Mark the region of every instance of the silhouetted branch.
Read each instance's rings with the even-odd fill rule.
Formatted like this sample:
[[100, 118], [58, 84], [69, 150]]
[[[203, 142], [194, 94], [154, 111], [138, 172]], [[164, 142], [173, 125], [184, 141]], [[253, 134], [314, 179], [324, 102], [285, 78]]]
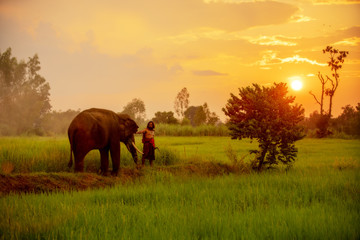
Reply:
[[310, 90], [309, 94], [311, 94], [314, 98], [317, 103], [321, 106], [321, 103], [320, 102], [315, 95], [316, 94], [313, 94]]

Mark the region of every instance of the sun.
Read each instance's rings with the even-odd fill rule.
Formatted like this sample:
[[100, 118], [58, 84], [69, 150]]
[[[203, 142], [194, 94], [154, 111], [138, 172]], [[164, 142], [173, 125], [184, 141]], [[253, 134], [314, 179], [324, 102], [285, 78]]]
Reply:
[[300, 91], [301, 90], [303, 86], [302, 79], [300, 77], [296, 76], [294, 77], [289, 78], [289, 79], [291, 82], [291, 88], [296, 91]]

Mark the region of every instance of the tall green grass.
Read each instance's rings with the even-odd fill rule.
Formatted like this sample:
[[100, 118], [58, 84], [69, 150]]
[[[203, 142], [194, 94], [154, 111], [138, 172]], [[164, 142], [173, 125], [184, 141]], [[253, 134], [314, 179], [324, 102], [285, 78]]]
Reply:
[[228, 128], [224, 125], [215, 126], [211, 125], [203, 125], [194, 127], [190, 125], [185, 125], [161, 124], [157, 124], [155, 130], [157, 136], [229, 136], [229, 132]]
[[8, 196], [0, 199], [0, 238], [5, 239], [356, 239], [360, 238], [359, 172], [354, 170], [340, 171], [333, 169], [329, 171], [318, 172], [304, 171], [294, 171], [290, 173], [278, 173], [272, 172], [239, 176], [232, 175], [214, 178], [200, 178], [186, 179], [175, 177], [168, 173], [160, 172], [153, 172], [140, 182], [108, 189], [80, 192], [33, 195], [18, 195]]
[[[70, 146], [67, 137], [4, 137], [0, 139], [0, 173], [18, 173], [41, 172], [57, 172], [72, 171], [72, 169], [68, 169], [67, 164], [70, 158]], [[160, 151], [156, 149], [156, 165], [169, 165], [174, 164], [180, 161], [180, 155], [170, 150], [165, 146], [161, 146]], [[98, 150], [91, 150], [84, 159], [85, 165], [85, 171], [92, 172], [97, 172], [100, 167], [100, 154]], [[134, 167], [134, 162], [131, 155], [128, 151], [124, 144], [121, 144], [121, 166]], [[136, 140], [138, 148], [142, 149], [141, 139], [137, 136]], [[142, 155], [138, 155], [139, 161], [140, 161]], [[110, 168], [111, 166], [111, 159], [110, 161]]]
[[[27, 137], [23, 138], [17, 137], [7, 137], [5, 138], [0, 138], [0, 173], [9, 173], [9, 167], [13, 167], [12, 173], [41, 172], [58, 172], [69, 171], [67, 165], [70, 155], [70, 147], [67, 137]], [[226, 163], [232, 163], [227, 154], [227, 152], [230, 148], [236, 155], [238, 159], [242, 159], [247, 163], [251, 161], [253, 156], [249, 155], [249, 150], [257, 148], [257, 143], [246, 139], [240, 140], [232, 140], [228, 137], [165, 137], [161, 136], [155, 138], [156, 146], [160, 149], [155, 151], [156, 159], [154, 164], [161, 165], [170, 165], [193, 161], [208, 161]], [[294, 167], [327, 168], [347, 166], [348, 167], [360, 165], [360, 140], [320, 139], [304, 139], [295, 143], [299, 150], [297, 159], [294, 164]], [[85, 157], [85, 170], [89, 172], [97, 172], [100, 166], [100, 155], [97, 150], [93, 150]], [[130, 154], [124, 145], [121, 143], [121, 167], [134, 167], [134, 163]], [[142, 148], [141, 140], [141, 136], [136, 136], [137, 147]]]
[[[284, 171], [273, 170], [259, 174], [232, 175], [208, 178], [196, 176], [190, 177], [176, 174], [156, 168], [144, 168], [144, 177], [131, 182], [111, 188], [78, 192], [17, 195], [4, 196], [0, 198], [0, 239], [360, 239], [360, 144], [360, 140], [316, 139], [304, 139], [296, 143], [299, 150], [298, 157], [293, 167]], [[156, 152], [158, 164], [167, 165], [196, 161], [205, 161], [230, 162], [232, 157], [228, 157], [226, 153], [231, 149], [232, 154], [249, 162], [252, 157], [247, 155], [248, 150], [258, 146], [248, 140], [231, 140], [227, 137], [156, 137], [156, 144], [160, 150]], [[69, 156], [69, 146], [66, 138], [0, 138], [0, 164], [11, 161], [16, 166], [13, 172], [54, 171], [65, 169]], [[131, 158], [123, 145], [122, 156], [122, 166], [134, 167]], [[99, 154], [94, 151], [84, 161], [99, 166]], [[136, 142], [141, 146], [138, 136]], [[174, 163], [168, 159], [177, 159]]]
[[[320, 139], [303, 139], [296, 144], [299, 150], [298, 157], [293, 167], [284, 171], [278, 170], [257, 174], [233, 175], [207, 178], [203, 177], [178, 175], [160, 169], [145, 168], [143, 178], [110, 188], [77, 192], [16, 195], [1, 196], [0, 201], [0, 239], [360, 239], [360, 140]], [[257, 143], [249, 140], [232, 140], [227, 137], [155, 137], [156, 145], [160, 148], [156, 152], [156, 164], [161, 165], [181, 164], [194, 161], [211, 161], [229, 163], [236, 157], [250, 162], [249, 150], [257, 147]], [[66, 171], [70, 153], [68, 140], [64, 137], [59, 138], [0, 138], [0, 160], [1, 172], [13, 165], [12, 173], [39, 172], [59, 172]], [[98, 151], [93, 151], [84, 159], [88, 171], [96, 171], [100, 164]], [[131, 157], [123, 144], [121, 167], [134, 167]], [[135, 140], [141, 149], [140, 135]]]

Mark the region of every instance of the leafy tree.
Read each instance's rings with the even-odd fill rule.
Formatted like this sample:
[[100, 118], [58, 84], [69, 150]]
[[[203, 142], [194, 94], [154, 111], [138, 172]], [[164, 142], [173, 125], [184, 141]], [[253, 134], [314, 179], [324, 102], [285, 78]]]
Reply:
[[330, 118], [332, 115], [332, 110], [333, 98], [338, 87], [340, 79], [339, 77], [338, 70], [342, 68], [342, 64], [344, 63], [344, 59], [346, 58], [349, 53], [348, 51], [340, 51], [330, 46], [327, 46], [327, 48], [323, 50], [323, 53], [329, 53], [330, 57], [329, 56], [330, 60], [328, 61], [328, 65], [331, 69], [333, 78], [326, 76], [330, 83], [330, 87], [325, 90], [326, 97], [327, 96], [329, 96], [329, 109], [328, 114]]
[[232, 139], [240, 139], [245, 138], [256, 139], [259, 143], [259, 150], [251, 150], [250, 152], [256, 154], [255, 166], [260, 171], [266, 166], [270, 167], [279, 163], [288, 164], [292, 163], [295, 159], [297, 152], [294, 142], [303, 138], [303, 129], [298, 124], [303, 118], [304, 110], [301, 105], [293, 105], [295, 97], [287, 97], [287, 87], [285, 83], [274, 84], [272, 87], [261, 87], [257, 84], [244, 88], [239, 89], [239, 97], [232, 94], [227, 104], [223, 110], [225, 114], [229, 117], [228, 126]]
[[50, 135], [67, 134], [67, 131], [70, 124], [76, 115], [80, 113], [80, 110], [72, 110], [68, 110], [64, 112], [60, 111], [52, 111], [45, 116], [43, 122], [43, 128], [46, 134]]
[[202, 107], [204, 112], [205, 112], [206, 118], [206, 123], [209, 125], [214, 125], [218, 122], [220, 121], [220, 120], [216, 113], [215, 112], [211, 112], [209, 108], [207, 103], [204, 103]]
[[315, 130], [317, 128], [316, 125], [320, 116], [319, 112], [317, 111], [312, 112], [314, 113], [310, 113], [309, 117], [305, 117], [301, 124], [303, 125], [306, 131], [309, 130]]
[[174, 113], [170, 111], [169, 112], [163, 111], [165, 112], [162, 112], [159, 111], [155, 113], [155, 117], [151, 120], [154, 121], [156, 123], [173, 124], [178, 124], [178, 120], [174, 117]]
[[175, 99], [174, 106], [175, 111], [178, 116], [182, 118], [184, 117], [184, 113], [187, 108], [188, 108], [189, 102], [189, 94], [187, 90], [188, 89], [184, 87], [177, 95]]
[[4, 134], [8, 135], [13, 134], [20, 134], [31, 131], [38, 131], [41, 127], [41, 123], [45, 115], [49, 112], [51, 108], [49, 96], [50, 85], [46, 81], [39, 73], [41, 68], [39, 58], [36, 54], [26, 62], [22, 60], [18, 61], [15, 57], [12, 57], [11, 48], [9, 48], [4, 52], [0, 54], [0, 134]]
[[[345, 59], [349, 53], [348, 51], [341, 51], [332, 47], [333, 46], [327, 46], [323, 51], [324, 54], [329, 52], [329, 58], [328, 65], [331, 69], [332, 73], [332, 78], [327, 75], [324, 77], [319, 71], [318, 77], [322, 86], [322, 92], [321, 90], [320, 101], [310, 90], [310, 93], [314, 98], [316, 102], [320, 105], [320, 117], [317, 125], [319, 126], [318, 129], [317, 134], [319, 138], [325, 137], [332, 133], [328, 129], [330, 123], [329, 122], [332, 116], [333, 98], [337, 89], [339, 85], [340, 79], [339, 75], [338, 70], [341, 69]], [[324, 108], [324, 95], [329, 97], [329, 106], [328, 111], [329, 112], [325, 113]]]
[[189, 109], [188, 107], [184, 113], [185, 118], [189, 119], [192, 126], [198, 126], [206, 123], [206, 114], [202, 106], [190, 106]]
[[190, 120], [191, 125], [196, 126], [198, 126], [204, 124], [214, 125], [219, 121], [219, 117], [217, 116], [215, 112], [211, 112], [206, 102], [201, 106], [190, 106], [184, 113], [185, 118]]
[[191, 125], [191, 121], [187, 118], [185, 117], [181, 120], [180, 124], [183, 126], [186, 126]]
[[354, 131], [355, 131], [357, 136], [360, 137], [360, 103], [358, 103], [358, 105], [356, 107], [356, 111], [354, 123]]
[[340, 133], [344, 133], [350, 136], [360, 136], [360, 104], [359, 102], [355, 109], [352, 105], [348, 105], [342, 108], [343, 112], [337, 118], [332, 121], [332, 126], [336, 131]]
[[135, 98], [125, 106], [122, 112], [122, 113], [127, 114], [132, 118], [139, 123], [141, 123], [145, 121], [145, 106], [144, 102], [141, 99]]

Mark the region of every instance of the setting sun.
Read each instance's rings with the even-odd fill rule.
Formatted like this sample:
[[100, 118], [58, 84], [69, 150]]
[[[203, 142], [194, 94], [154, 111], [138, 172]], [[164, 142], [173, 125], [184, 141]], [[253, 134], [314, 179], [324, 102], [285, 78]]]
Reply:
[[290, 78], [291, 84], [291, 88], [296, 91], [300, 91], [302, 89], [303, 85], [302, 81], [300, 77], [292, 77]]

